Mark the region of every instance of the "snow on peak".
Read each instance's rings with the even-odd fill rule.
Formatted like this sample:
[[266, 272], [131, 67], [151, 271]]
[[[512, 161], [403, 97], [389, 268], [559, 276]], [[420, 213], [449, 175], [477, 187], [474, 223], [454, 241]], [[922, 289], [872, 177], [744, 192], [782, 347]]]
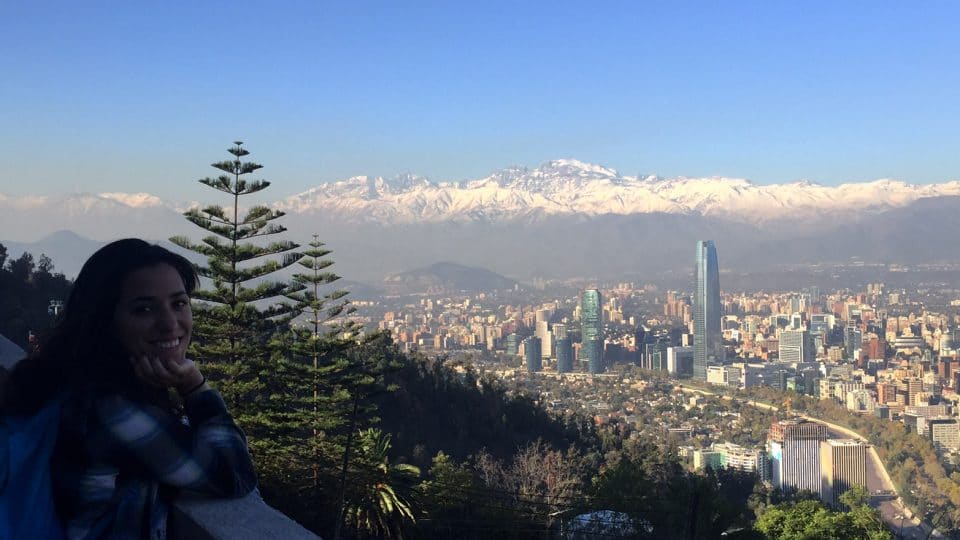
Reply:
[[158, 207], [163, 205], [162, 200], [158, 197], [144, 192], [136, 193], [108, 192], [98, 194], [99, 197], [115, 201], [128, 206], [136, 208], [151, 207]]
[[383, 222], [466, 221], [527, 218], [531, 216], [629, 214], [660, 212], [712, 215], [753, 223], [785, 219], [809, 219], [858, 211], [875, 211], [904, 206], [920, 198], [950, 195], [960, 197], [960, 182], [917, 186], [894, 180], [885, 179], [864, 183], [824, 186], [805, 180], [773, 185], [756, 185], [746, 179], [716, 176], [699, 178], [687, 177], [662, 178], [652, 175], [641, 177], [622, 176], [616, 170], [571, 159], [560, 159], [547, 162], [535, 169], [517, 166], [501, 169], [484, 178], [460, 182], [433, 182], [422, 176], [402, 175], [390, 180], [363, 176], [317, 187], [279, 202], [278, 206], [288, 211], [305, 212], [321, 210], [339, 212], [349, 218]]
[[620, 174], [616, 170], [593, 164], [586, 163], [575, 159], [560, 159], [550, 161], [540, 167], [539, 170], [545, 172], [556, 172], [566, 174], [578, 174], [582, 176], [595, 176], [615, 178], [619, 178]]

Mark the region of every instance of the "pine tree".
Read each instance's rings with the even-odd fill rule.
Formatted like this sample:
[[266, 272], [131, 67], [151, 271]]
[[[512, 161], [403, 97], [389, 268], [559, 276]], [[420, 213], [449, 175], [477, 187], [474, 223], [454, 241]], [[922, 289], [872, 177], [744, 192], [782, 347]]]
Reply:
[[314, 501], [331, 499], [336, 478], [335, 471], [343, 452], [343, 434], [349, 421], [351, 393], [358, 375], [349, 359], [351, 349], [358, 347], [355, 336], [360, 327], [345, 317], [354, 311], [345, 299], [347, 292], [342, 290], [322, 291], [340, 277], [326, 269], [334, 263], [325, 257], [330, 253], [315, 235], [299, 264], [305, 271], [292, 275], [297, 291], [290, 295], [296, 316], [276, 332], [271, 343], [271, 370], [260, 375], [271, 397], [262, 404], [258, 421], [271, 437], [252, 442], [261, 458], [260, 463], [265, 493], [282, 500], [281, 505], [307, 524], [316, 522], [325, 509]]
[[[254, 206], [241, 215], [240, 198], [266, 189], [271, 184], [264, 180], [248, 180], [246, 176], [263, 167], [259, 164], [240, 160], [249, 153], [238, 140], [228, 151], [234, 159], [211, 164], [224, 173], [215, 178], [202, 178], [199, 182], [230, 196], [230, 206], [211, 205], [201, 209], [193, 208], [184, 213], [186, 219], [210, 233], [197, 244], [182, 236], [169, 238], [174, 244], [205, 256], [208, 262], [196, 269], [213, 286], [195, 291], [194, 326], [192, 354], [205, 365], [205, 371], [213, 381], [219, 381], [219, 387], [241, 425], [250, 427], [257, 414], [257, 403], [268, 397], [259, 375], [270, 370], [268, 343], [277, 327], [291, 317], [295, 305], [282, 300], [298, 291], [298, 285], [279, 280], [270, 280], [268, 276], [295, 263], [302, 256], [295, 251], [299, 244], [286, 240], [268, 242], [264, 238], [285, 232], [286, 228], [274, 222], [285, 214], [262, 205]], [[256, 438], [255, 430], [247, 434]]]
[[320, 462], [324, 456], [339, 455], [340, 451], [331, 435], [345, 424], [347, 403], [350, 396], [349, 388], [355, 384], [347, 351], [357, 345], [354, 337], [361, 328], [345, 316], [355, 311], [344, 298], [349, 293], [341, 289], [323, 292], [323, 288], [341, 278], [327, 269], [334, 263], [325, 257], [331, 253], [319, 239], [316, 233], [298, 264], [305, 270], [293, 275], [293, 280], [303, 288], [290, 297], [297, 301], [297, 309], [305, 318], [305, 326], [294, 325], [290, 330], [297, 339], [293, 352], [311, 368], [310, 386], [303, 395], [311, 399], [310, 407], [305, 409], [310, 429], [310, 444], [307, 449], [311, 456], [313, 487], [319, 488]]

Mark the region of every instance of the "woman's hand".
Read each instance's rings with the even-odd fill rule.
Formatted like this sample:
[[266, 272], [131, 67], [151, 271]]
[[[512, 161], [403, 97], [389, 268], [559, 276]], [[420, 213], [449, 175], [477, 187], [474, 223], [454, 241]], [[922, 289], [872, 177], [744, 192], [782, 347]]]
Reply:
[[130, 357], [136, 376], [149, 385], [162, 388], [173, 387], [182, 395], [196, 388], [204, 382], [204, 378], [194, 361], [188, 358], [152, 357], [144, 355]]

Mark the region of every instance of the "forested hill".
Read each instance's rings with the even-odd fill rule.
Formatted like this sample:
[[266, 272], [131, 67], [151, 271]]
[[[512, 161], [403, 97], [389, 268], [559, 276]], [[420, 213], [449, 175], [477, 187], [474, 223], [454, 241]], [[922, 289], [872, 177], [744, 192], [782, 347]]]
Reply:
[[395, 454], [411, 460], [416, 465], [429, 466], [431, 459], [439, 450], [460, 461], [483, 450], [498, 459], [510, 459], [518, 450], [539, 440], [555, 448], [573, 448], [586, 453], [600, 451], [599, 441], [591, 422], [584, 418], [560, 419], [549, 414], [530, 397], [523, 395], [508, 395], [502, 385], [490, 377], [482, 377], [470, 366], [445, 364], [444, 360], [408, 356], [399, 369], [387, 375], [387, 380], [396, 390], [380, 395], [378, 403], [383, 429], [392, 433]]

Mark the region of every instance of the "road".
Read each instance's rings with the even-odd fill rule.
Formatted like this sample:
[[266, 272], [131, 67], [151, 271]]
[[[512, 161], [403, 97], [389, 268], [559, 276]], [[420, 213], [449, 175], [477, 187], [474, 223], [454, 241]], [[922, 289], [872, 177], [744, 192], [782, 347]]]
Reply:
[[[868, 444], [866, 469], [867, 477], [867, 488], [871, 494], [881, 491], [896, 494], [892, 496], [882, 497], [871, 496], [871, 505], [879, 510], [883, 520], [891, 530], [901, 538], [911, 540], [919, 540], [942, 537], [936, 530], [930, 535], [930, 526], [913, 517], [911, 512], [904, 505], [886, 469], [873, 446]], [[793, 413], [794, 415], [827, 426], [831, 438], [848, 438], [868, 442], [863, 436], [853, 430], [816, 418], [801, 414]], [[724, 394], [718, 394], [721, 398], [729, 401], [736, 400], [754, 407], [772, 411], [779, 411], [779, 407], [766, 403], [743, 399]], [[718, 396], [716, 393], [689, 387], [680, 387], [684, 393], [698, 393], [703, 395]]]

